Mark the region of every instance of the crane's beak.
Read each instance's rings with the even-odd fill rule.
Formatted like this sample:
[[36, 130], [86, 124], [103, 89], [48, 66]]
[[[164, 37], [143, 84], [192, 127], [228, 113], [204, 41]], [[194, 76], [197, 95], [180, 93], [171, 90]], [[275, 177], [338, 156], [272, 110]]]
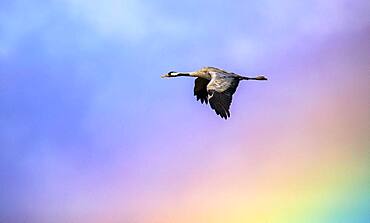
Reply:
[[162, 78], [166, 78], [171, 76], [167, 74], [162, 75], [160, 77]]

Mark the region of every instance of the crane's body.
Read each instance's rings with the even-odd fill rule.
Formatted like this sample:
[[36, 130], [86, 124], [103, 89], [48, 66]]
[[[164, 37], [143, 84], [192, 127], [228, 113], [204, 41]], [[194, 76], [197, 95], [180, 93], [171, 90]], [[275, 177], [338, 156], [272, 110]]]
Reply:
[[247, 77], [243, 76], [217, 68], [213, 67], [206, 67], [194, 72], [176, 72], [172, 71], [160, 77], [165, 78], [186, 76], [191, 77], [196, 77], [194, 89], [194, 94], [201, 103], [210, 103], [212, 109], [214, 109], [217, 115], [219, 115], [223, 118], [227, 119], [230, 115], [229, 109], [232, 100], [232, 96], [235, 92], [241, 80], [268, 80], [263, 76], [251, 77]]

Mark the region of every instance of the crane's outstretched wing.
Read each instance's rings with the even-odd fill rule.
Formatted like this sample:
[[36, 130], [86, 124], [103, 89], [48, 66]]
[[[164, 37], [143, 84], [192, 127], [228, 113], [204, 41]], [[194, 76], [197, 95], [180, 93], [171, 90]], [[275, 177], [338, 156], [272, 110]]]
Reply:
[[194, 96], [196, 96], [198, 102], [200, 100], [203, 105], [204, 101], [207, 105], [208, 103], [208, 99], [207, 86], [210, 81], [206, 79], [198, 77], [198, 78], [195, 79], [194, 94]]
[[229, 111], [232, 100], [232, 96], [235, 92], [238, 86], [239, 82], [239, 78], [237, 77], [225, 75], [218, 75], [217, 73], [211, 76], [213, 77], [207, 87], [208, 96], [208, 100], [211, 106], [211, 108], [215, 110], [216, 114], [221, 116], [221, 117], [226, 119], [231, 116]]

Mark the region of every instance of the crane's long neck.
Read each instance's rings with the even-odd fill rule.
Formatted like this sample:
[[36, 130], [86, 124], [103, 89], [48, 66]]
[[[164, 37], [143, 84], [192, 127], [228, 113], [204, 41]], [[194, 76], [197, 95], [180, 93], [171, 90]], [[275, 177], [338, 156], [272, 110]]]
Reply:
[[177, 72], [171, 75], [182, 77], [181, 76], [187, 77], [191, 77], [194, 76], [194, 72]]

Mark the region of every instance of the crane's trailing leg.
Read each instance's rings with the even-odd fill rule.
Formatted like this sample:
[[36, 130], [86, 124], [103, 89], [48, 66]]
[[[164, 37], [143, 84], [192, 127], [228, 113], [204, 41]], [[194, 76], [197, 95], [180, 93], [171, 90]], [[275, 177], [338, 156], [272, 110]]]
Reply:
[[266, 77], [261, 75], [262, 76], [252, 77], [247, 77], [241, 76], [241, 80], [268, 80]]

